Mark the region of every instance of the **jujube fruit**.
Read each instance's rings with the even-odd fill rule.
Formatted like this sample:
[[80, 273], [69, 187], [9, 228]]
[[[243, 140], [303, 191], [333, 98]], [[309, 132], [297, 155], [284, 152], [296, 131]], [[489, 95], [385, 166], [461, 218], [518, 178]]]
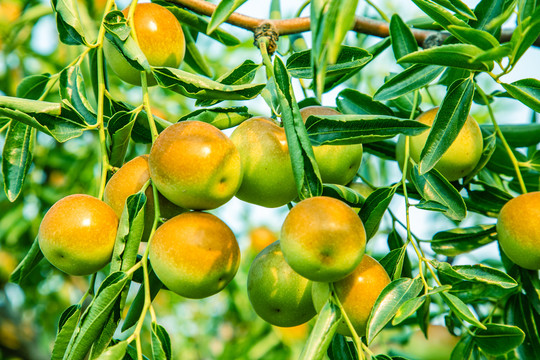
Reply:
[[[330, 183], [344, 185], [348, 184], [355, 176], [361, 164], [363, 152], [362, 144], [354, 144], [350, 145], [329, 145], [313, 146], [314, 155], [318, 165], [322, 181], [325, 183]], [[310, 115], [341, 115], [341, 113], [331, 108], [322, 106], [309, 106], [301, 109], [301, 113], [304, 123]]]
[[158, 190], [171, 202], [183, 208], [201, 210], [214, 209], [224, 204], [232, 198], [238, 190], [242, 177], [240, 154], [230, 139], [221, 131], [212, 125], [198, 121], [183, 121], [167, 127], [157, 138], [152, 147], [149, 157], [149, 166], [151, 178]]
[[[132, 195], [140, 191], [144, 185], [150, 178], [150, 173], [148, 167], [148, 155], [141, 155], [125, 163], [109, 180], [106, 185], [104, 193], [104, 200], [115, 212], [119, 219], [124, 209], [127, 198]], [[144, 222], [144, 232], [142, 238], [145, 242], [148, 238], [153, 224], [155, 211], [154, 204], [154, 197], [151, 184], [146, 190], [145, 193], [147, 200], [145, 207]], [[160, 213], [161, 217], [168, 219], [186, 210], [174, 204], [158, 193], [159, 195]]]
[[[185, 51], [185, 40], [182, 28], [175, 16], [165, 7], [152, 3], [141, 3], [136, 6], [133, 16], [134, 29], [140, 49], [144, 54], [151, 66], [178, 68], [184, 57]], [[129, 64], [118, 50], [107, 38], [104, 42], [104, 54], [107, 62], [119, 78], [126, 82], [135, 85], [141, 85], [140, 72]], [[152, 76], [148, 76], [148, 85], [155, 85], [156, 81]], [[122, 11], [126, 18], [129, 11], [129, 6]]]
[[339, 200], [328, 197], [321, 196], [305, 199], [292, 208], [284, 221], [281, 231], [281, 248], [288, 263], [299, 274], [313, 281], [331, 282], [339, 280], [350, 274], [360, 262], [365, 251], [366, 241], [366, 233], [361, 220], [351, 207]]
[[101, 269], [110, 261], [114, 246], [118, 224], [118, 218], [112, 208], [102, 201], [92, 196], [81, 194], [76, 194], [65, 197], [54, 204], [47, 212], [41, 222], [38, 233], [38, 240], [41, 251], [47, 260], [53, 265], [65, 273], [72, 275], [89, 275]]
[[297, 326], [310, 320], [316, 313], [311, 296], [311, 290], [312, 282], [296, 273], [287, 263], [280, 248], [280, 244], [277, 240], [259, 253], [252, 263], [248, 274], [247, 289], [249, 299], [256, 313], [264, 320], [274, 325], [284, 327]]
[[297, 190], [292, 169], [288, 146], [284, 129], [275, 124], [271, 119], [256, 117], [245, 121], [237, 127], [231, 135], [231, 139], [238, 149], [241, 157], [243, 172], [242, 183], [236, 195], [237, 198], [250, 203], [272, 208], [282, 206], [294, 200], [297, 195]]
[[[455, 140], [438, 161], [434, 167], [437, 170], [449, 181], [454, 181], [466, 176], [471, 173], [479, 161], [483, 150], [483, 140], [481, 131], [477, 122], [469, 115], [466, 121]], [[418, 135], [410, 137], [409, 148], [410, 158], [417, 164], [420, 160], [420, 156], [427, 140], [429, 133], [427, 130]], [[396, 150], [396, 158], [401, 168], [403, 169], [405, 153], [405, 137], [400, 135]], [[427, 125], [432, 125], [439, 108], [434, 108], [421, 114], [416, 120]], [[409, 163], [408, 170], [412, 167]]]
[[[341, 280], [333, 283], [335, 292], [356, 332], [360, 336], [365, 336], [367, 322], [372, 309], [378, 297], [384, 288], [390, 283], [390, 279], [384, 268], [374, 259], [368, 255], [364, 255], [362, 260], [353, 273]], [[312, 287], [312, 294], [315, 307], [319, 312], [322, 308], [330, 295], [330, 288], [328, 283], [314, 283]], [[338, 327], [337, 332], [346, 336], [351, 336], [351, 333], [343, 318]]]
[[233, 279], [239, 266], [240, 258], [240, 250], [234, 234], [226, 224], [213, 214], [195, 211], [181, 214], [167, 221], [157, 229], [150, 242], [149, 257], [153, 269], [158, 277], [171, 291], [188, 298], [202, 298], [210, 296], [219, 292]]
[[536, 270], [540, 269], [540, 192], [533, 192], [517, 196], [506, 203], [500, 211], [496, 225], [499, 243], [505, 254], [516, 264], [526, 269], [532, 270]]

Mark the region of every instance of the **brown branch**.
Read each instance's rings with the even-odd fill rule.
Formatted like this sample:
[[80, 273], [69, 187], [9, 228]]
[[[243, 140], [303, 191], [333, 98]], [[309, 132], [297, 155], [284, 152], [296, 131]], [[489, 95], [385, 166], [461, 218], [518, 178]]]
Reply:
[[[310, 18], [306, 17], [278, 20], [259, 19], [234, 12], [230, 16], [226, 22], [230, 24], [253, 32], [264, 23], [270, 23], [277, 30], [279, 35], [290, 35], [305, 32], [310, 30]], [[362, 17], [357, 17], [352, 31], [360, 33], [384, 38], [389, 36], [389, 24], [383, 21]], [[216, 5], [203, 0], [165, 0], [167, 1], [182, 6], [202, 15], [211, 16], [216, 9]], [[430, 39], [436, 38], [435, 44], [440, 43], [449, 36], [449, 33], [431, 30], [413, 29], [412, 32], [419, 45], [423, 47], [428, 47], [432, 45]], [[503, 31], [500, 37], [500, 42], [508, 42], [512, 36], [513, 30]], [[532, 44], [537, 47], [540, 47], [540, 37]]]

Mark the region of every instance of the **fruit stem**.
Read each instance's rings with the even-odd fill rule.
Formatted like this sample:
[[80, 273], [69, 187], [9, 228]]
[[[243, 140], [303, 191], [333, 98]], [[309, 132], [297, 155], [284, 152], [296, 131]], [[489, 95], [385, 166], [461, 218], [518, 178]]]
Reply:
[[338, 297], [333, 283], [329, 283], [331, 294], [332, 299], [339, 309], [352, 335], [353, 340], [356, 347], [359, 355], [363, 358], [362, 346], [362, 342], [350, 320]]
[[97, 122], [99, 137], [101, 152], [101, 159], [102, 161], [99, 192], [98, 199], [103, 199], [104, 192], [107, 179], [107, 174], [110, 167], [107, 149], [104, 122], [104, 95], [105, 85], [103, 69], [103, 49], [100, 43], [97, 50], [98, 76], [98, 95], [97, 118]]
[[260, 37], [257, 41], [261, 54], [263, 62], [265, 66], [267, 74], [267, 78], [271, 78], [274, 77], [273, 66], [273, 65], [268, 53], [267, 48], [269, 40], [265, 37]]
[[390, 20], [386, 14], [375, 4], [371, 1], [369, 0], [365, 0], [367, 4], [368, 4], [380, 15], [382, 19], [388, 23], [390, 23]]
[[492, 109], [490, 105], [486, 94], [476, 82], [475, 87], [482, 98], [488, 109], [488, 112], [492, 121], [495, 131], [497, 135], [500, 139], [513, 165], [520, 187], [521, 191], [524, 195], [527, 191], [521, 172], [519, 168], [519, 164], [517, 160], [505, 138], [496, 120]]
[[141, 71], [141, 83], [143, 94], [143, 102], [144, 108], [147, 114], [148, 122], [150, 128], [152, 139], [152, 143], [154, 143], [158, 135], [157, 127], [156, 126], [151, 110], [150, 100], [149, 95], [147, 83], [147, 75], [146, 71]]

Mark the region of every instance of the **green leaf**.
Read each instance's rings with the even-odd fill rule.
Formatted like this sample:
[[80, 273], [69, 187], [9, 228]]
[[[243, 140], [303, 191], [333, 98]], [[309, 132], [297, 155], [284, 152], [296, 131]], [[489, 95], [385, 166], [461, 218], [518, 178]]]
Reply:
[[[499, 14], [496, 16], [491, 18], [489, 22], [485, 26], [486, 30], [490, 31], [498, 29], [506, 22], [513, 13], [517, 4], [517, 0], [511, 0], [510, 2], [505, 0], [503, 9], [499, 9]], [[494, 4], [495, 6], [498, 5], [500, 6], [500, 4]]]
[[[398, 60], [405, 55], [414, 52], [418, 50], [418, 45], [416, 40], [411, 30], [405, 23], [398, 14], [394, 14], [391, 19], [389, 27], [389, 31], [392, 42], [392, 47], [395, 59]], [[408, 64], [401, 64], [404, 68], [408, 67]]]
[[336, 99], [336, 103], [339, 111], [344, 114], [371, 115], [384, 115], [393, 116], [394, 114], [390, 108], [381, 102], [373, 100], [370, 96], [353, 89], [343, 89], [338, 95]]
[[[201, 33], [206, 33], [209, 23], [205, 17], [196, 14], [192, 12], [174, 5], [168, 2], [160, 1], [153, 1], [156, 3], [164, 7], [173, 13], [180, 23], [191, 27]], [[209, 36], [227, 46], [235, 46], [240, 44], [240, 40], [227, 32], [217, 27]]]
[[522, 344], [525, 338], [525, 334], [522, 329], [516, 326], [497, 324], [486, 324], [486, 330], [479, 329], [475, 332], [473, 338], [475, 342], [484, 353], [493, 356], [498, 356], [503, 355], [513, 350], [521, 344]]
[[60, 94], [63, 100], [68, 100], [74, 110], [78, 112], [85, 121], [87, 125], [95, 125], [97, 122], [97, 118], [94, 110], [87, 99], [83, 77], [79, 65], [65, 68], [60, 74]]
[[501, 45], [488, 50], [483, 52], [473, 59], [471, 61], [474, 63], [480, 63], [494, 61], [500, 61], [505, 57], [510, 55], [512, 50], [510, 43], [505, 43]]
[[327, 352], [328, 356], [331, 360], [354, 360], [358, 358], [358, 355], [353, 341], [349, 341], [346, 337], [340, 334], [335, 334], [329, 347]]
[[27, 174], [32, 163], [32, 154], [35, 141], [35, 129], [22, 123], [12, 121], [9, 126], [5, 139], [2, 155], [2, 173], [4, 185], [4, 190], [9, 201], [13, 202], [17, 199], [21, 192]]
[[532, 78], [527, 78], [514, 82], [510, 84], [502, 83], [502, 85], [505, 89], [510, 95], [535, 111], [540, 113], [540, 81], [536, 79]]
[[410, 299], [404, 303], [399, 307], [393, 320], [392, 321], [392, 325], [397, 325], [401, 323], [407, 319], [412, 315], [423, 305], [426, 300], [427, 295], [422, 295], [422, 296]]
[[419, 8], [437, 23], [443, 27], [448, 30], [448, 25], [469, 26], [465, 22], [461, 20], [438, 4], [425, 0], [412, 0]]
[[474, 13], [466, 4], [459, 0], [433, 0], [433, 2], [437, 3], [442, 6], [463, 16], [467, 18], [475, 20], [477, 18], [476, 17]]
[[126, 353], [128, 345], [128, 342], [124, 340], [112, 346], [107, 348], [103, 353], [96, 358], [96, 360], [123, 360]]
[[341, 319], [341, 313], [336, 304], [332, 301], [327, 301], [326, 303], [318, 314], [317, 319], [313, 328], [310, 333], [299, 359], [302, 360], [318, 360], [323, 359], [335, 333]]
[[144, 230], [145, 208], [147, 198], [143, 190], [132, 195], [128, 196], [124, 208], [119, 224], [112, 256], [111, 259], [110, 272], [121, 271], [127, 271], [135, 264], [138, 251]]
[[245, 107], [237, 107], [209, 108], [199, 109], [192, 112], [181, 117], [178, 121], [195, 120], [205, 122], [213, 125], [222, 130], [225, 129], [231, 128], [238, 125], [245, 120], [254, 116], [248, 112], [248, 108], [244, 106]]
[[162, 326], [152, 321], [151, 329], [152, 327], [151, 339], [152, 337], [152, 349], [153, 359], [159, 360], [163, 359], [166, 360], [170, 360], [172, 359], [170, 338], [165, 328]]
[[521, 27], [524, 23], [520, 24], [516, 30], [513, 34], [510, 42], [514, 45], [514, 49], [513, 53], [510, 57], [511, 61], [509, 62], [514, 65], [521, 57], [533, 44], [536, 41], [540, 34], [540, 7], [538, 10], [531, 16], [531, 20], [528, 24], [523, 31], [519, 31]]
[[475, 45], [467, 44], [450, 44], [430, 48], [425, 50], [420, 50], [406, 55], [399, 60], [398, 63], [416, 63], [428, 65], [437, 65], [476, 71], [491, 71], [493, 68], [493, 62], [477, 63], [473, 63], [473, 60], [485, 52]]
[[360, 209], [359, 215], [365, 227], [367, 240], [368, 239], [372, 238], [378, 230], [380, 222], [390, 203], [396, 191], [396, 186], [388, 187], [379, 188], [370, 194]]
[[[196, 43], [195, 36], [199, 33], [186, 26], [182, 26], [185, 38], [186, 44], [186, 50], [184, 60], [184, 62], [188, 65], [195, 71], [200, 74], [208, 77], [212, 77], [212, 71], [203, 55], [200, 52]], [[194, 36], [192, 33], [193, 30]]]
[[489, 50], [496, 47], [500, 46], [500, 45], [497, 39], [487, 31], [475, 29], [468, 27], [450, 25], [448, 28], [451, 33], [462, 42], [474, 45], [484, 50]]
[[14, 283], [19, 284], [30, 274], [32, 270], [36, 268], [38, 264], [44, 257], [41, 251], [37, 237], [36, 237], [32, 245], [23, 259], [18, 265], [11, 275], [9, 280]]
[[512, 289], [518, 286], [518, 283], [512, 277], [501, 271], [481, 264], [469, 265], [456, 265], [452, 266], [445, 262], [439, 262], [435, 260], [430, 261], [436, 268], [438, 272], [447, 276], [463, 280], [486, 283], [486, 284], [493, 285], [506, 289]]
[[420, 174], [424, 174], [433, 168], [444, 154], [450, 147], [458, 136], [468, 117], [472, 103], [474, 92], [474, 81], [470, 78], [458, 80], [451, 85], [446, 94], [438, 110], [423, 148], [420, 157], [419, 170]]
[[491, 225], [478, 225], [467, 228], [457, 228], [450, 230], [436, 233], [430, 243], [432, 249], [438, 254], [449, 256], [454, 256], [471, 251], [494, 241], [493, 237], [496, 232], [495, 226]]
[[92, 302], [83, 315], [80, 325], [80, 329], [71, 340], [67, 352], [67, 356], [64, 357], [65, 360], [83, 360], [94, 342], [99, 336], [109, 317], [109, 315], [118, 298], [121, 294], [128, 280], [128, 276], [123, 272], [116, 272], [109, 275], [102, 283]]
[[276, 91], [280, 104], [281, 112], [291, 159], [294, 176], [300, 200], [310, 197], [322, 194], [322, 184], [317, 164], [314, 156], [312, 147], [297, 103], [292, 89], [288, 72], [280, 58], [276, 57], [274, 61], [274, 68]]
[[4, 108], [8, 109], [17, 110], [24, 113], [37, 113], [48, 114], [53, 116], [57, 116], [61, 114], [61, 104], [57, 103], [48, 102], [28, 99], [18, 98], [19, 97], [0, 96], [0, 108]]
[[336, 198], [341, 200], [347, 204], [352, 207], [358, 207], [362, 205], [365, 201], [361, 194], [350, 188], [346, 186], [334, 184], [323, 184], [323, 189], [322, 196], [326, 196]]
[[16, 94], [18, 98], [35, 99], [39, 99], [43, 94], [51, 77], [49, 73], [38, 75], [32, 75], [24, 78], [21, 82], [17, 87]]
[[321, 145], [326, 144], [337, 145], [354, 144], [378, 141], [391, 138], [399, 134], [412, 136], [420, 134], [429, 128], [427, 125], [411, 120], [404, 120], [396, 117], [383, 115], [310, 115], [306, 120], [306, 128], [310, 139], [314, 145]]
[[160, 86], [167, 88], [173, 91], [188, 97], [198, 99], [225, 100], [244, 100], [251, 99], [257, 96], [266, 85], [263, 84], [228, 85], [177, 69], [164, 67], [155, 67], [152, 71]]
[[129, 142], [136, 118], [138, 113], [119, 111], [114, 114], [109, 121], [107, 128], [110, 137], [109, 156], [109, 162], [111, 166], [121, 167], [124, 162], [125, 155], [128, 149]]
[[[366, 50], [361, 48], [348, 46], [343, 46], [339, 54], [335, 63], [331, 64], [326, 67], [326, 76], [334, 76], [347, 73], [352, 70], [358, 69], [364, 66], [372, 59], [372, 55]], [[312, 50], [306, 50], [292, 54], [287, 60], [287, 68], [292, 77], [309, 79], [313, 78], [313, 71], [311, 64]]]
[[[142, 312], [144, 306], [145, 298], [145, 288], [148, 284], [144, 283], [140, 286], [136, 295], [131, 304], [128, 312], [124, 320], [121, 330], [124, 331], [135, 325], [138, 321]], [[150, 298], [152, 300], [156, 297], [159, 292], [164, 286], [156, 275], [154, 271], [149, 270]]]
[[514, 325], [523, 330], [525, 334], [525, 340], [517, 349], [517, 353], [520, 359], [535, 359], [540, 358], [540, 335], [538, 331], [540, 324], [540, 314], [535, 311], [527, 295], [519, 293], [510, 297], [508, 301], [505, 314], [506, 322], [508, 324]]
[[451, 355], [450, 360], [470, 360], [475, 359], [473, 356], [473, 350], [476, 348], [472, 340], [472, 337], [468, 336], [463, 336], [458, 342], [452, 351]]
[[442, 74], [445, 68], [437, 65], [427, 65], [415, 64], [387, 80], [377, 91], [374, 95], [373, 98], [377, 100], [390, 100], [419, 89], [429, 84], [441, 74]]
[[427, 174], [420, 175], [416, 164], [411, 170], [411, 179], [415, 187], [425, 201], [432, 201], [441, 206], [440, 210], [451, 219], [459, 221], [465, 218], [467, 211], [465, 203], [463, 199], [455, 187], [451, 184], [435, 169], [430, 170]]
[[61, 360], [64, 356], [70, 340], [75, 330], [78, 323], [79, 318], [81, 314], [81, 308], [80, 304], [76, 304], [68, 307], [62, 314], [59, 321], [59, 329], [55, 341], [51, 357], [51, 360]]
[[88, 45], [88, 44], [84, 36], [82, 25], [79, 19], [80, 19], [77, 9], [77, 3], [72, 0], [52, 0], [51, 3], [56, 16], [57, 27], [60, 39], [64, 43], [68, 45]]
[[378, 297], [373, 307], [367, 323], [367, 336], [366, 334], [367, 343], [370, 344], [375, 337], [395, 315], [402, 304], [411, 299], [417, 297], [423, 287], [422, 280], [418, 277], [413, 279], [409, 278], [402, 278], [394, 280], [386, 286]]
[[210, 34], [220, 25], [227, 20], [230, 15], [240, 6], [248, 0], [221, 0], [212, 14], [211, 18], [206, 31], [206, 34]]
[[443, 300], [456, 315], [461, 319], [477, 327], [482, 329], [486, 329], [486, 328], [469, 309], [466, 304], [457, 297], [449, 293], [445, 292], [441, 292], [440, 295]]
[[144, 54], [133, 37], [130, 36], [130, 28], [127, 23], [127, 21], [121, 11], [111, 11], [106, 16], [104, 20], [104, 26], [107, 31], [105, 34], [106, 40], [111, 47], [115, 48], [121, 55], [131, 66], [140, 71], [150, 71], [150, 65]]

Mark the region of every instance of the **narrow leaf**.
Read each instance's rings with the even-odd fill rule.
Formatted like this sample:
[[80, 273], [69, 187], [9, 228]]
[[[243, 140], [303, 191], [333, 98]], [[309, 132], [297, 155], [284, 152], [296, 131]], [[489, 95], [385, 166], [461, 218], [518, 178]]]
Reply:
[[78, 323], [79, 318], [81, 314], [81, 306], [77, 304], [78, 305], [72, 305], [65, 310], [62, 314], [59, 323], [59, 329], [55, 341], [51, 357], [51, 360], [59, 360], [63, 359], [66, 350], [70, 340], [75, 330]]
[[253, 115], [249, 113], [247, 107], [227, 107], [225, 108], [210, 108], [198, 109], [181, 117], [178, 121], [195, 120], [209, 123], [220, 129], [227, 129], [238, 125], [245, 120], [252, 117]]
[[437, 65], [427, 65], [415, 64], [387, 80], [377, 91], [374, 95], [373, 98], [377, 100], [390, 100], [419, 89], [429, 84], [439, 76], [442, 74], [445, 68]]
[[157, 323], [153, 322], [151, 326], [152, 328], [151, 339], [152, 337], [152, 349], [153, 359], [162, 360], [172, 360], [171, 347], [171, 343], [170, 338], [165, 328]]
[[441, 292], [440, 294], [443, 300], [456, 315], [463, 320], [481, 329], [486, 329], [485, 325], [478, 321], [477, 317], [473, 314], [466, 304], [457, 297], [449, 293], [445, 292]]
[[394, 114], [390, 108], [381, 102], [373, 100], [371, 96], [359, 92], [359, 91], [352, 89], [343, 89], [338, 95], [336, 99], [336, 103], [339, 111], [344, 114], [369, 115], [384, 115], [393, 116]]
[[436, 267], [437, 271], [442, 274], [459, 279], [470, 281], [487, 283], [486, 284], [498, 286], [505, 289], [511, 289], [517, 287], [518, 283], [512, 277], [501, 271], [482, 264], [468, 265], [456, 265], [452, 266], [445, 262], [439, 262], [435, 260], [432, 260], [432, 264]]
[[4, 190], [9, 201], [13, 202], [17, 199], [21, 192], [27, 174], [32, 163], [32, 155], [35, 139], [35, 129], [20, 122], [12, 121], [9, 126], [5, 139], [2, 155], [2, 173], [4, 185]]
[[[395, 59], [398, 60], [405, 55], [414, 52], [418, 50], [417, 42], [409, 27], [405, 23], [398, 14], [394, 14], [391, 19], [389, 29], [390, 36], [392, 40], [392, 47]], [[408, 67], [408, 64], [400, 64], [404, 67]]]
[[323, 359], [335, 333], [341, 319], [341, 314], [339, 308], [331, 301], [327, 301], [324, 306], [318, 314], [315, 324], [307, 340], [299, 359], [302, 360], [318, 360]]
[[206, 34], [210, 34], [220, 25], [227, 20], [230, 15], [240, 6], [248, 0], [221, 0], [216, 8], [212, 14], [210, 21], [208, 24]]
[[497, 232], [494, 225], [479, 225], [468, 228], [457, 228], [447, 231], [442, 231], [435, 234], [430, 244], [432, 249], [439, 254], [449, 256], [455, 256], [470, 251], [494, 241], [493, 235]]
[[486, 330], [479, 329], [475, 332], [473, 337], [475, 342], [484, 353], [493, 356], [501, 356], [513, 350], [517, 347], [522, 344], [525, 338], [525, 333], [519, 327], [515, 326], [500, 324], [486, 324]]
[[536, 79], [532, 78], [527, 78], [514, 82], [510, 84], [502, 83], [502, 85], [505, 89], [510, 95], [535, 111], [540, 113], [540, 81]]
[[10, 277], [10, 281], [17, 284], [21, 284], [22, 280], [27, 277], [30, 273], [38, 264], [44, 257], [41, 251], [37, 237], [32, 244], [32, 245], [23, 259], [16, 268], [13, 272]]
[[472, 61], [485, 52], [475, 45], [467, 44], [451, 44], [449, 45], [443, 45], [427, 49], [414, 52], [404, 56], [398, 60], [398, 63], [415, 63], [429, 65], [437, 65], [476, 71], [490, 71], [493, 67], [493, 62], [475, 63]]
[[359, 215], [363, 222], [366, 232], [367, 239], [372, 238], [378, 230], [380, 222], [390, 203], [396, 190], [396, 186], [380, 188], [369, 195], [361, 208]]

